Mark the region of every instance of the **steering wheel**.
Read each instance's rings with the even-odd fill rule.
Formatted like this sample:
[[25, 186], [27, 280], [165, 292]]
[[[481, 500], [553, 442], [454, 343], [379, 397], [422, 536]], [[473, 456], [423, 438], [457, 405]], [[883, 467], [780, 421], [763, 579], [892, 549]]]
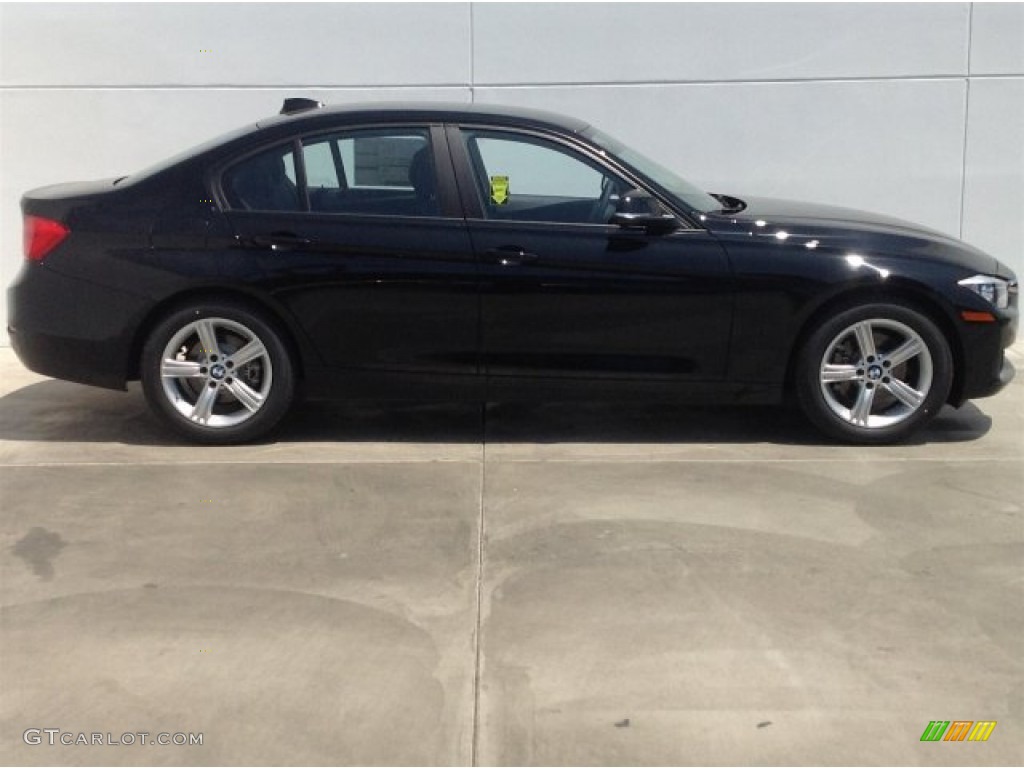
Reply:
[[611, 198], [618, 186], [615, 180], [609, 176], [603, 176], [601, 184], [601, 194], [599, 198], [596, 202], [590, 216], [591, 223], [607, 224], [614, 209], [609, 209], [611, 202]]

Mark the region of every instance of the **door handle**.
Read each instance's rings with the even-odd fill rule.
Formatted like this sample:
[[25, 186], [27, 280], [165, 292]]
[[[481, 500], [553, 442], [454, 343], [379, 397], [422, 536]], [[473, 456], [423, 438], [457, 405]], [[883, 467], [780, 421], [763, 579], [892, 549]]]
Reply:
[[528, 252], [517, 246], [503, 246], [489, 250], [485, 253], [489, 260], [503, 266], [519, 266], [523, 264], [537, 261], [540, 257], [536, 254]]
[[275, 232], [265, 235], [255, 235], [248, 238], [249, 243], [255, 246], [264, 248], [268, 247], [272, 250], [277, 251], [282, 251], [295, 249], [310, 245], [312, 242], [309, 238], [302, 237], [291, 232]]

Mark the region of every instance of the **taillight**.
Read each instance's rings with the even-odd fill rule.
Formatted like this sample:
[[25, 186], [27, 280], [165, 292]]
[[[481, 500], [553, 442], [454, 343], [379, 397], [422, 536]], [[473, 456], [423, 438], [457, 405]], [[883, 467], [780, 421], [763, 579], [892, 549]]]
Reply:
[[63, 223], [52, 219], [30, 215], [25, 215], [24, 220], [24, 238], [23, 242], [25, 258], [32, 261], [42, 260], [48, 253], [67, 237], [70, 231]]

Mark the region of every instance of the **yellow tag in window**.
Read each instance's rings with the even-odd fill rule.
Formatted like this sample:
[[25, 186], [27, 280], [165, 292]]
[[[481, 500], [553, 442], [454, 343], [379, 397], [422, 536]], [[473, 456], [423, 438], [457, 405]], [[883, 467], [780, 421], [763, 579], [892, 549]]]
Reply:
[[503, 205], [508, 202], [509, 194], [509, 176], [492, 176], [490, 179], [490, 189], [491, 201], [498, 205]]

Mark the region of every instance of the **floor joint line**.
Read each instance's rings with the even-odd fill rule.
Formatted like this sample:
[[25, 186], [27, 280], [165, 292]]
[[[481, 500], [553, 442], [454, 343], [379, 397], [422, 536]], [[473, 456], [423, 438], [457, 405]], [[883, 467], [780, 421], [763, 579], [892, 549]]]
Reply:
[[481, 403], [481, 443], [480, 466], [480, 494], [478, 516], [476, 599], [476, 621], [474, 635], [474, 669], [472, 726], [470, 766], [478, 766], [478, 761], [480, 706], [481, 664], [482, 660], [481, 647], [484, 552], [484, 516], [486, 469], [486, 423], [487, 403]]

